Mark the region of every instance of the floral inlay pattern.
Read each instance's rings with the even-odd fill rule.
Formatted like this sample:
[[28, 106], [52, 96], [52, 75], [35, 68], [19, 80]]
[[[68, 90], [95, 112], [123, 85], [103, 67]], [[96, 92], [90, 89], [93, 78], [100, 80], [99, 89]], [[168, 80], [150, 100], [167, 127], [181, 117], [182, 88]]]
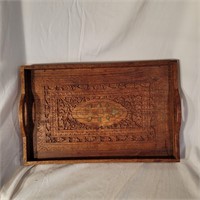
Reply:
[[79, 105], [74, 109], [72, 111], [72, 116], [78, 121], [85, 124], [90, 125], [94, 125], [99, 127], [104, 126], [109, 126], [122, 120], [126, 118], [127, 112], [126, 108], [115, 102], [107, 100], [100, 100], [96, 101], [88, 101], [83, 103]]

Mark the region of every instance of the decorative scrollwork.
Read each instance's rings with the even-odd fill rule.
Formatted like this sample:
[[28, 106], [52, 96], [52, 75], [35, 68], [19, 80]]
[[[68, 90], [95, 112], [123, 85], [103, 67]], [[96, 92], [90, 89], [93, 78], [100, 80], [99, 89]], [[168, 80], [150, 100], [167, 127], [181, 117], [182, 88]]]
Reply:
[[[45, 127], [46, 143], [58, 143], [89, 142], [93, 141], [86, 133], [85, 139], [79, 136], [68, 136], [65, 134], [58, 137], [59, 133], [55, 135], [51, 129], [51, 124], [57, 123], [57, 132], [67, 133], [69, 131], [83, 130], [87, 131], [106, 130], [130, 130], [141, 130], [145, 128], [149, 129], [146, 134], [140, 135], [129, 134], [125, 140], [127, 133], [123, 137], [118, 134], [114, 135], [109, 141], [125, 141], [130, 140], [139, 142], [146, 141], [151, 141], [156, 138], [155, 131], [152, 124], [154, 119], [151, 118], [149, 111], [154, 106], [152, 102], [152, 94], [150, 97], [150, 83], [144, 83], [134, 82], [136, 83], [104, 84], [98, 84], [94, 85], [84, 84], [80, 85], [76, 84], [72, 85], [61, 85], [57, 86], [55, 83], [53, 87], [46, 85], [44, 88], [44, 105]], [[113, 120], [112, 123], [97, 123], [98, 120], [106, 119], [108, 121], [107, 117], [113, 114], [108, 108], [104, 117], [104, 113], [101, 119], [93, 116], [89, 116], [93, 111], [97, 112], [96, 116], [100, 116], [100, 108], [97, 109], [99, 102], [104, 102], [112, 104], [116, 107], [113, 112], [121, 109], [121, 115], [124, 113], [123, 117], [118, 116], [120, 120]], [[93, 119], [96, 123], [87, 123], [83, 120], [78, 120], [75, 113], [80, 109], [80, 105], [91, 105], [97, 108], [88, 110], [87, 120]], [[96, 92], [104, 90], [107, 91], [111, 91], [124, 88], [134, 92], [133, 94], [128, 92], [124, 95], [108, 93], [100, 96], [92, 94], [82, 95], [82, 91], [88, 91], [95, 90]], [[56, 110], [55, 116], [56, 122], [51, 122], [50, 113], [52, 110]], [[94, 141], [98, 142], [103, 142], [105, 137], [102, 135], [98, 135]], [[56, 106], [56, 109], [51, 109], [52, 105]], [[146, 95], [141, 95], [141, 91]], [[100, 104], [105, 107], [106, 104]], [[70, 92], [77, 91], [73, 94]], [[51, 101], [55, 101], [54, 105]], [[98, 102], [92, 104], [90, 102]], [[83, 109], [85, 113], [87, 111]]]

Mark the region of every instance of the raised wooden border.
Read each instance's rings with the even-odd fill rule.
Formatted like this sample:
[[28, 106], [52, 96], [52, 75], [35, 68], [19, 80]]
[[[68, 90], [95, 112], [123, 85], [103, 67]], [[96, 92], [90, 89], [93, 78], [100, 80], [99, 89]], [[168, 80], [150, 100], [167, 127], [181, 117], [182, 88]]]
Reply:
[[[21, 96], [19, 108], [19, 121], [20, 125], [23, 144], [23, 159], [24, 165], [48, 164], [56, 164], [88, 162], [88, 163], [103, 162], [179, 162], [180, 160], [179, 138], [179, 134], [181, 122], [181, 106], [179, 92], [179, 61], [174, 59], [170, 60], [158, 60], [136, 61], [126, 61], [126, 63], [130, 63], [134, 66], [143, 66], [160, 65], [170, 65], [172, 68], [172, 76], [173, 76], [171, 85], [173, 89], [174, 105], [174, 116], [170, 116], [174, 119], [173, 134], [173, 157], [151, 157], [145, 158], [137, 157], [109, 159], [108, 158], [104, 159], [100, 158], [101, 159], [84, 159], [86, 158], [81, 159], [77, 158], [78, 159], [73, 159], [59, 160], [61, 159], [53, 160], [30, 160], [29, 155], [31, 148], [28, 144], [27, 140], [28, 133], [26, 133], [24, 125], [25, 117], [27, 117], [22, 114], [24, 113], [25, 91], [26, 84], [25, 83], [25, 70], [38, 69], [53, 69], [56, 64], [56, 69], [73, 68], [78, 68], [77, 63], [80, 67], [83, 63], [85, 65], [89, 64], [88, 68], [91, 68], [91, 65], [99, 64], [104, 63], [104, 64], [115, 63], [119, 63], [123, 64], [125, 62], [96, 62], [74, 63], [69, 63], [47, 64], [39, 64], [33, 65], [21, 66], [20, 70], [21, 84]], [[70, 64], [70, 67], [65, 65]]]

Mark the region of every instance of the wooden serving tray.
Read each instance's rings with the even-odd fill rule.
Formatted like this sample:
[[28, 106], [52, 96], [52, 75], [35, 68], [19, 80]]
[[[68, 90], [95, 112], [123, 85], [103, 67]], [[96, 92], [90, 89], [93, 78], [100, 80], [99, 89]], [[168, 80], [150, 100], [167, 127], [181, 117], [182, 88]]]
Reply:
[[158, 61], [116, 62], [92, 63], [41, 64], [39, 64], [21, 67], [21, 98], [19, 115], [23, 141], [24, 164], [58, 163], [83, 162], [137, 161], [146, 162], [165, 161], [163, 162], [179, 161], [179, 133], [181, 118], [180, 99], [178, 89], [178, 60], [160, 60]]

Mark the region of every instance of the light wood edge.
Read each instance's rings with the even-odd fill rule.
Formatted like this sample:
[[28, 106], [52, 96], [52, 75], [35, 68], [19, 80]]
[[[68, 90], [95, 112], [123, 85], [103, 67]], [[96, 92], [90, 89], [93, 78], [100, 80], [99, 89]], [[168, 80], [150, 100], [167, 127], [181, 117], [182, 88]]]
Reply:
[[[139, 60], [133, 61], [129, 60], [121, 61], [104, 61], [86, 62], [76, 62], [58, 63], [40, 63], [31, 65], [27, 65], [23, 67], [26, 69], [42, 70], [47, 69], [55, 69], [55, 64], [56, 65], [58, 65], [56, 68], [57, 69], [86, 69], [91, 68], [91, 65], [97, 65], [101, 64], [104, 65], [109, 64], [113, 64], [113, 66], [114, 67], [116, 68], [118, 67], [120, 68], [124, 66], [119, 64], [128, 63], [126, 64], [130, 63], [134, 68], [134, 66], [141, 67], [145, 66], [154, 67], [156, 61], [156, 65], [168, 65], [173, 62], [178, 62], [178, 60], [176, 59], [162, 59], [160, 60]], [[89, 66], [85, 67], [87, 66], [81, 67], [77, 67], [77, 64], [84, 64]], [[96, 66], [94, 67], [105, 68], [103, 67], [107, 68], [107, 66]], [[145, 63], [148, 62], [148, 64]], [[108, 67], [112, 67], [112, 66], [110, 66]]]
[[180, 159], [174, 158], [158, 159], [160, 158], [150, 159], [141, 159], [137, 158], [139, 159], [89, 159], [85, 159], [67, 160], [53, 160], [29, 161], [25, 161], [24, 164], [26, 166], [42, 164], [69, 164], [86, 163], [125, 163], [123, 162], [128, 163], [138, 162], [143, 163], [156, 163], [154, 162], [160, 163], [158, 162], [163, 163], [176, 162], [180, 162]]

